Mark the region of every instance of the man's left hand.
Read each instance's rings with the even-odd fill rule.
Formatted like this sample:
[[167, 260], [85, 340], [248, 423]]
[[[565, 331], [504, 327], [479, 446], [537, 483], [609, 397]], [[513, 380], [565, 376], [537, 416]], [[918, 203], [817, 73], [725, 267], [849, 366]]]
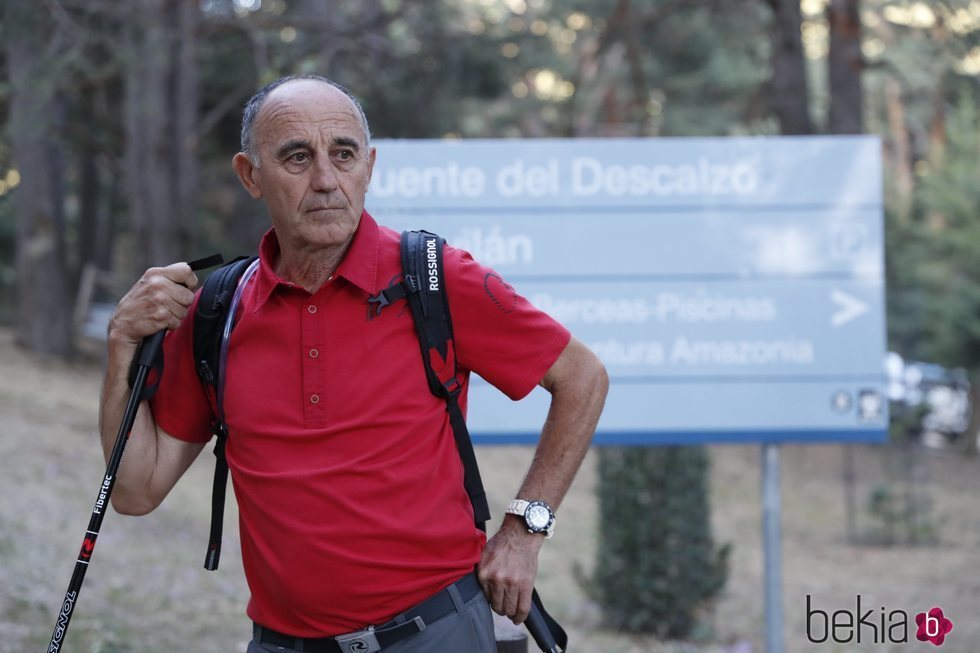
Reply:
[[479, 567], [478, 576], [492, 610], [511, 619], [516, 624], [523, 623], [531, 609], [533, 588], [537, 570], [539, 551], [545, 539], [543, 534], [529, 533], [522, 519], [507, 514], [499, 531], [486, 544]]

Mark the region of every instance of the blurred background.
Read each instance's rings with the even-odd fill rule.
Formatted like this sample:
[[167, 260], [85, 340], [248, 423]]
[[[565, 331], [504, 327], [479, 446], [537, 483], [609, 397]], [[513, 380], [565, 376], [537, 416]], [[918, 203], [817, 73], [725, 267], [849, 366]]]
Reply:
[[[0, 464], [4, 473], [0, 536], [0, 640], [37, 648], [47, 641], [101, 463], [94, 428], [104, 323], [113, 303], [146, 267], [211, 253], [249, 253], [268, 224], [264, 211], [241, 191], [229, 164], [238, 147], [241, 106], [258, 87], [285, 74], [314, 71], [343, 83], [361, 98], [376, 138], [628, 137], [874, 134], [881, 140], [885, 179], [888, 356], [883, 363], [892, 402], [891, 442], [882, 446], [802, 446], [785, 448], [786, 643], [789, 650], [808, 650], [804, 597], [811, 594], [822, 610], [853, 609], [857, 593], [873, 608], [927, 609], [944, 600], [961, 610], [946, 650], [973, 651], [980, 633], [980, 511], [976, 507], [980, 383], [980, 0], [0, 0], [0, 115], [6, 126], [0, 145]], [[575, 539], [542, 561], [542, 580], [584, 651], [762, 651], [761, 559], [758, 518], [758, 452], [752, 446], [710, 446], [590, 457], [573, 492]], [[248, 637], [241, 612], [247, 593], [231, 555], [219, 580], [198, 578], [197, 544], [203, 555], [208, 480], [204, 471], [151, 522], [121, 519], [104, 538], [106, 576], [86, 587], [92, 606], [72, 623], [78, 651], [162, 651], [175, 618], [201, 634], [202, 650], [232, 650]], [[636, 475], [658, 523], [683, 522], [678, 537], [698, 540], [697, 552], [632, 545], [641, 557], [669, 562], [650, 566], [637, 589], [609, 583], [625, 569], [605, 558], [596, 534], [603, 505], [640, 492], [608, 481]], [[500, 475], [495, 515], [521, 479], [507, 476], [530, 452], [484, 448], [481, 463]], [[190, 562], [158, 556], [163, 539], [190, 550]], [[661, 500], [692, 492], [690, 502]], [[839, 650], [884, 650], [855, 644]]]

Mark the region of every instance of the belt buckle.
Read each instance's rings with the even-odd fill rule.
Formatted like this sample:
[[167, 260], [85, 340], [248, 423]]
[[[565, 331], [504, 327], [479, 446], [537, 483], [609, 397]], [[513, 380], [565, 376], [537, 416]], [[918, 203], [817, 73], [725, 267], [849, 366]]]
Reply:
[[335, 640], [344, 653], [376, 653], [382, 649], [379, 643], [373, 627], [366, 629], [335, 637]]

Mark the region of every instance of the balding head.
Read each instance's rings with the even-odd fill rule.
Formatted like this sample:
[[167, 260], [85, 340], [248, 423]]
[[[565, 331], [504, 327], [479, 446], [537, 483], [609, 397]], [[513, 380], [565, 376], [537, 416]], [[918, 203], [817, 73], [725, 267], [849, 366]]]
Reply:
[[260, 165], [258, 149], [256, 145], [255, 129], [257, 120], [267, 98], [277, 89], [292, 82], [309, 81], [325, 84], [338, 90], [349, 99], [358, 115], [365, 134], [365, 146], [370, 143], [371, 136], [367, 118], [359, 101], [346, 87], [320, 75], [310, 74], [303, 74], [283, 77], [265, 86], [249, 99], [244, 108], [241, 133], [241, 151], [249, 155], [256, 166]]

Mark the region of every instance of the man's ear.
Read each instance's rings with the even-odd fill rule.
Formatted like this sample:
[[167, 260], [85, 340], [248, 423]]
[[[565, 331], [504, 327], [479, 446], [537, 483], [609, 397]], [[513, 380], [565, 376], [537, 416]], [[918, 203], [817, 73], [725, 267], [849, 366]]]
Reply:
[[237, 176], [245, 189], [254, 199], [258, 199], [262, 196], [262, 192], [257, 177], [258, 166], [254, 165], [249, 156], [243, 152], [238, 152], [233, 159], [233, 167]]

